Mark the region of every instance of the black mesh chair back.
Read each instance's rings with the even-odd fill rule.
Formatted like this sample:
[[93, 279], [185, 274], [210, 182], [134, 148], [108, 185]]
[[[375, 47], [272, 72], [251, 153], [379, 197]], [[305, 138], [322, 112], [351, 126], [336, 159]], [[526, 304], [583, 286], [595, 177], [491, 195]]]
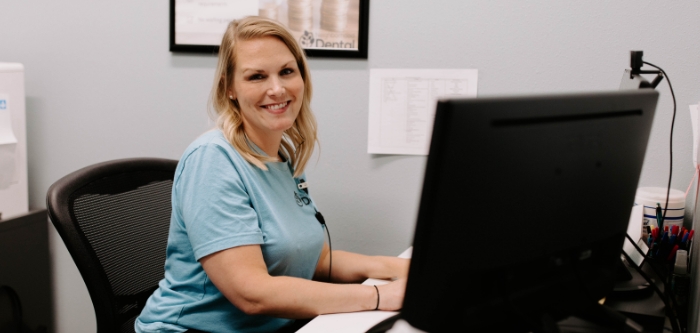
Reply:
[[87, 286], [96, 314], [98, 333], [113, 332], [134, 332], [133, 325], [147, 299], [156, 288], [158, 283], [164, 277], [164, 266], [171, 211], [171, 192], [177, 160], [147, 158], [136, 158], [110, 161], [86, 167], [70, 174], [57, 181], [48, 189], [47, 202], [49, 217], [68, 249]]

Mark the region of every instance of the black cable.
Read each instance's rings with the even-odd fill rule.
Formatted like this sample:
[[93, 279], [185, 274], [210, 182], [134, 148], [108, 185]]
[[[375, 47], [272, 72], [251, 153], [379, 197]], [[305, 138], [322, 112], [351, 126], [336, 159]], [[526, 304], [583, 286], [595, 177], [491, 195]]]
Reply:
[[[643, 252], [633, 240], [629, 234], [626, 234], [626, 238], [630, 241], [636, 250], [645, 258], [641, 265], [639, 265], [637, 269], [641, 271], [641, 267], [648, 259], [650, 262], [648, 266], [651, 267], [655, 274], [661, 278], [663, 283], [665, 291], [671, 291], [669, 300], [672, 304], [672, 308], [676, 309], [679, 303], [675, 295], [669, 285], [666, 281], [666, 279], [662, 279], [666, 275], [662, 275], [654, 263], [652, 258]], [[652, 284], [652, 281], [646, 280], [648, 283]], [[668, 304], [664, 303], [664, 305], [668, 307]], [[678, 325], [682, 326], [679, 321]], [[633, 264], [633, 262], [630, 263]]]
[[[630, 241], [636, 250], [644, 257], [644, 261], [642, 263], [639, 267], [641, 270], [642, 265], [648, 261], [648, 260], [652, 260], [648, 253], [644, 253], [639, 247], [633, 240], [629, 234], [626, 234], [626, 238]], [[661, 277], [663, 276], [654, 264], [650, 263], [649, 265], [657, 276]]]
[[315, 217], [324, 228], [327, 234], [329, 242], [329, 267], [328, 278], [328, 282], [331, 282], [332, 262], [332, 244], [330, 235], [328, 227], [323, 216], [319, 211], [314, 208], [316, 212]]
[[324, 222], [324, 226], [328, 237], [329, 243], [329, 267], [328, 278], [328, 282], [331, 282], [332, 262], [332, 246], [330, 234], [328, 228], [326, 224]]
[[[666, 311], [666, 315], [668, 316], [672, 326], [674, 333], [681, 333], [679, 324], [678, 319], [674, 312], [674, 309], [671, 308], [669, 300], [664, 293], [660, 290], [656, 284], [646, 273], [641, 270], [641, 268], [635, 265], [631, 265], [650, 285], [657, 294], [661, 299], [664, 305]], [[633, 263], [631, 258], [623, 249], [622, 253], [627, 261]], [[663, 281], [661, 282], [664, 283], [665, 290], [667, 287]]]
[[665, 221], [666, 214], [668, 210], [669, 198], [671, 186], [672, 173], [673, 165], [673, 133], [676, 115], [676, 100], [675, 96], [670, 79], [670, 78], [663, 69], [657, 66], [645, 61], [642, 62], [647, 65], [648, 65], [657, 69], [666, 77], [673, 100], [673, 113], [672, 120], [669, 143], [670, 145], [669, 177], [665, 204], [664, 211], [662, 218], [662, 222]]

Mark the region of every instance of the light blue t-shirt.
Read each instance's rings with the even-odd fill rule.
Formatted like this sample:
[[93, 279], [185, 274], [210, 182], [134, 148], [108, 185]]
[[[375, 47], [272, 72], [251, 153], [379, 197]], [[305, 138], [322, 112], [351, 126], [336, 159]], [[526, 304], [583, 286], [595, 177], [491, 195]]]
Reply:
[[295, 178], [289, 162], [267, 163], [268, 171], [261, 170], [248, 162], [234, 149], [218, 129], [203, 134], [187, 148], [176, 169], [172, 195], [172, 212], [165, 266], [165, 278], [159, 282], [159, 287], [149, 299], [135, 324], [136, 332], [182, 332], [189, 328], [209, 332], [272, 332], [287, 324], [292, 320], [267, 316], [248, 316], [230, 303], [209, 279], [198, 260], [212, 253], [242, 245], [260, 244], [268, 272], [273, 276], [289, 276], [312, 279], [324, 241], [323, 227], [315, 216], [316, 210], [310, 196], [296, 185], [305, 177]]

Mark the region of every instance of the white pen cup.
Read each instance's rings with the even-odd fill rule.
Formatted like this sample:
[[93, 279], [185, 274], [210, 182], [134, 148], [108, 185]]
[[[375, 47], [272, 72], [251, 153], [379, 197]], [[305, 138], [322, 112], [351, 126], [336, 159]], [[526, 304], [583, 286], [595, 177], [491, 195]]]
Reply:
[[661, 214], [665, 216], [663, 222], [663, 226], [669, 226], [670, 229], [674, 224], [681, 228], [683, 224], [685, 209], [685, 193], [679, 190], [671, 189], [668, 198], [668, 207], [666, 211], [666, 196], [668, 189], [659, 187], [639, 187], [636, 193], [635, 200], [635, 205], [643, 205], [643, 217], [642, 228], [644, 229], [648, 226], [658, 227], [656, 212], [657, 204], [661, 205]]

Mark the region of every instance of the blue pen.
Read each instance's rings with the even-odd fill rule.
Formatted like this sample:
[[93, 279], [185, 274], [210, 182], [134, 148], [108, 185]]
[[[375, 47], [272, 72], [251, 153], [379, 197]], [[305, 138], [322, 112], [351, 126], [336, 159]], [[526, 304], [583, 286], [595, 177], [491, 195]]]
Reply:
[[660, 242], [659, 241], [658, 248], [656, 254], [658, 256], [663, 254], [662, 249], [664, 248], [668, 241], [668, 232], [664, 232]]
[[685, 245], [686, 241], [687, 243], [688, 235], [690, 234], [686, 233], [682, 238], [681, 243], [683, 245]]
[[672, 245], [675, 245], [676, 244], [676, 240], [677, 236], [674, 234], [672, 234], [669, 239], [669, 243]]
[[657, 224], [662, 231], [663, 229], [663, 221], [662, 210], [660, 204], [661, 203], [657, 203], [656, 211], [657, 223]]

